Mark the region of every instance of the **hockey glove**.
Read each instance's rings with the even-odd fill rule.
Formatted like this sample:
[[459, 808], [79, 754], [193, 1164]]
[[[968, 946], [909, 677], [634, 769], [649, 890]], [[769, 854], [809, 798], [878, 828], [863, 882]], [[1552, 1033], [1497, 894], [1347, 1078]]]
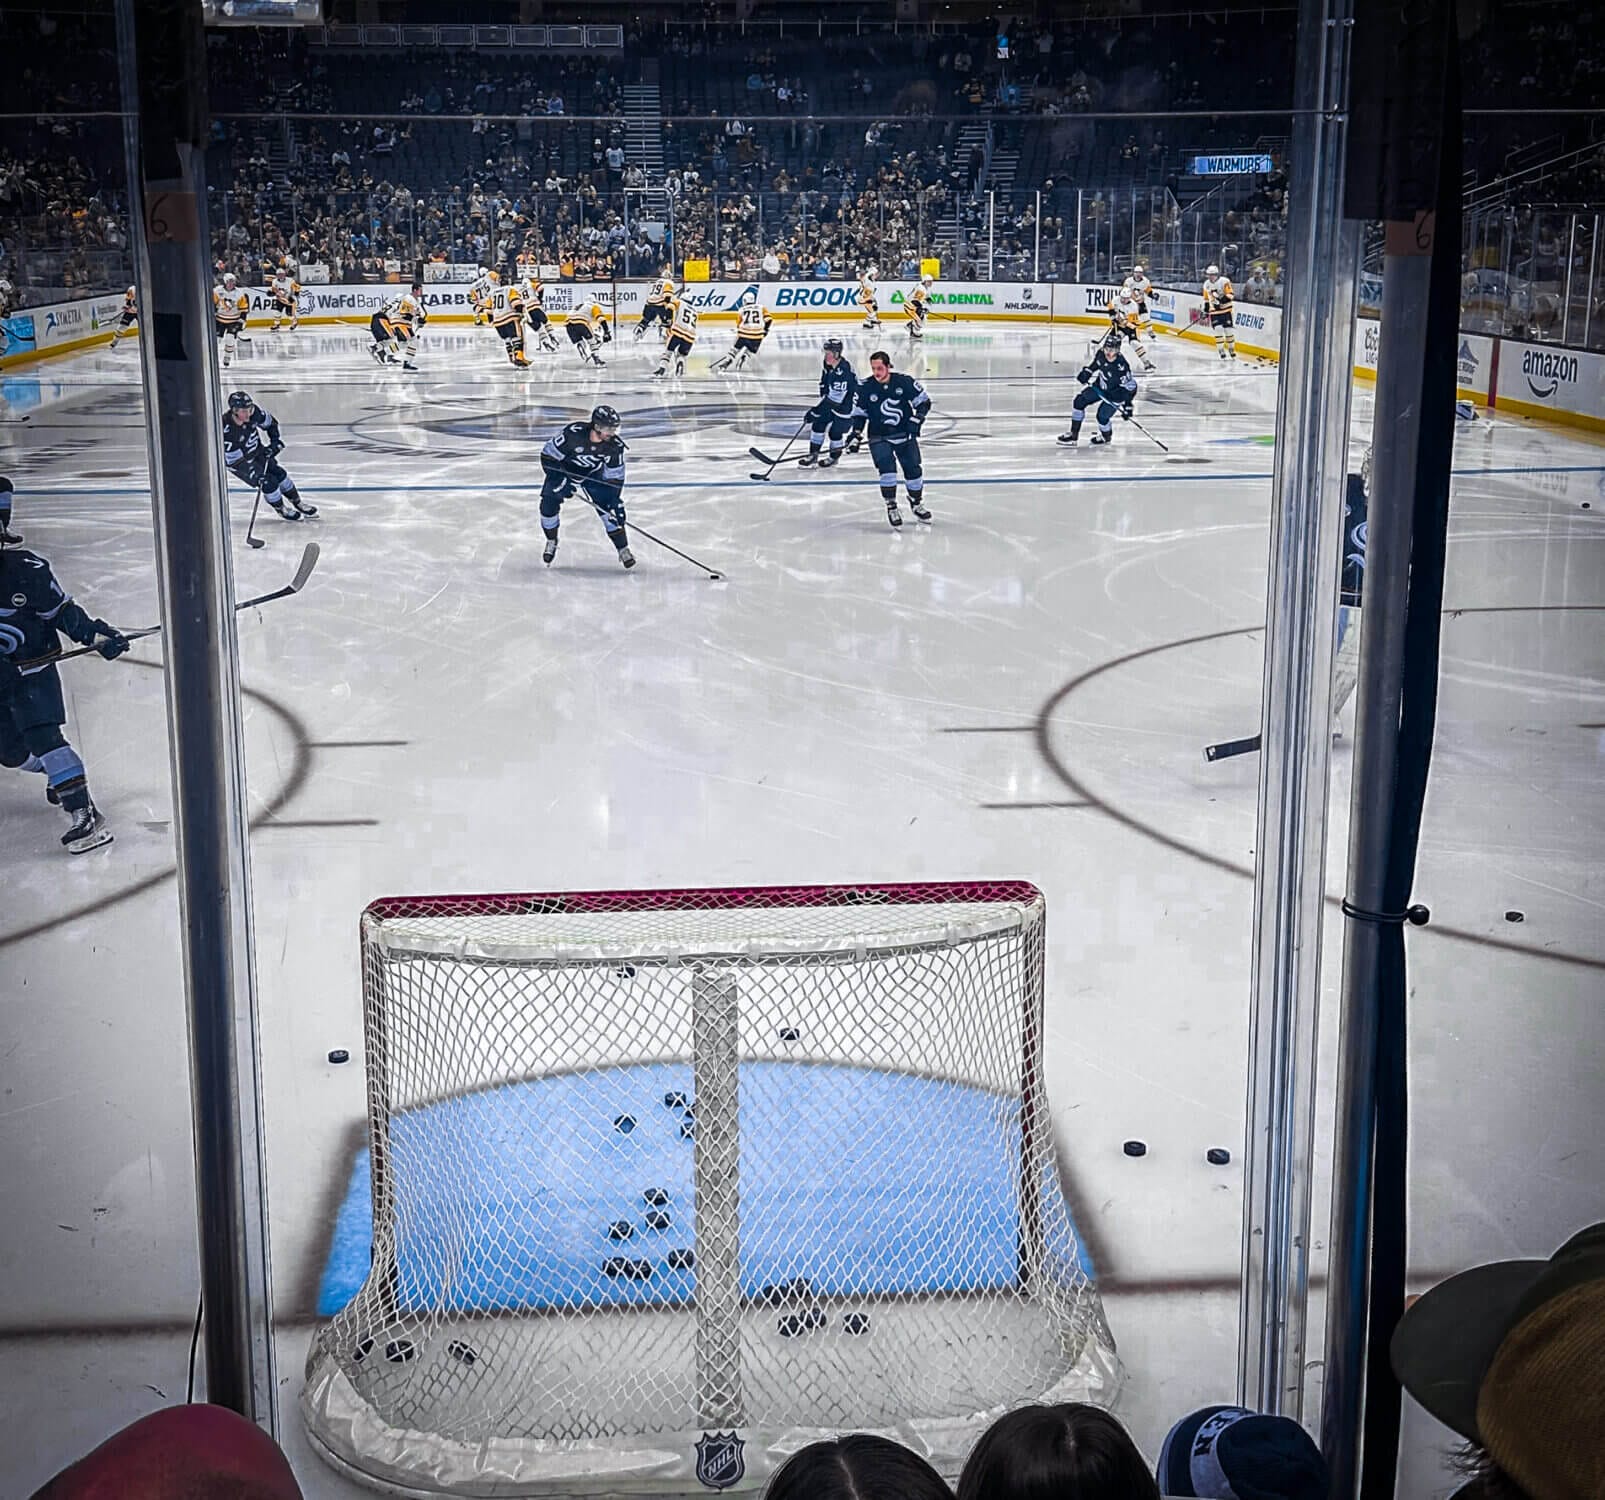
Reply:
[[805, 422], [811, 423], [819, 421], [826, 413], [822, 402], [808, 409], [804, 418]]
[[92, 642], [95, 650], [104, 660], [113, 660], [127, 652], [130, 646], [128, 639], [118, 630], [103, 620], [95, 619], [90, 622], [92, 630], [100, 639]]
[[1132, 401], [1128, 400], [1121, 405], [1120, 414], [1124, 420], [1131, 420], [1134, 414], [1134, 405]]
[[1091, 381], [1094, 373], [1092, 366], [1088, 366], [1079, 371], [1076, 377], [1077, 381], [1082, 384], [1086, 384]]

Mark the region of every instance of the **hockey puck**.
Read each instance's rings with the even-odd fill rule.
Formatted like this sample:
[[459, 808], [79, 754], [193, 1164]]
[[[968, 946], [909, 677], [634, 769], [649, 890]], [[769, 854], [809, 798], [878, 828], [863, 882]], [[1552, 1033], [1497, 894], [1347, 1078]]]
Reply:
[[610, 1257], [603, 1262], [602, 1269], [604, 1274], [610, 1277], [642, 1281], [650, 1279], [652, 1272], [651, 1262], [619, 1256], [621, 1257]]
[[1519, 910], [1512, 909], [1505, 911], [1504, 916], [1505, 920], [1510, 923], [1519, 923], [1524, 922], [1525, 918], [1524, 913]]
[[616, 1117], [613, 1122], [614, 1128], [618, 1133], [627, 1135], [633, 1132], [637, 1123], [633, 1115], [623, 1114]]
[[659, 1187], [651, 1187], [643, 1191], [642, 1197], [645, 1204], [650, 1207], [663, 1207], [671, 1201], [671, 1196], [668, 1191]]
[[469, 1344], [461, 1340], [454, 1340], [447, 1345], [448, 1354], [462, 1364], [471, 1366], [477, 1362], [478, 1356], [477, 1351]]
[[682, 1139], [690, 1140], [695, 1138], [695, 1123], [692, 1116], [688, 1115], [681, 1121], [680, 1134]]
[[349, 1062], [350, 1058], [349, 1050], [342, 1048], [331, 1049], [327, 1055], [329, 1064], [341, 1065]]
[[647, 1228], [660, 1231], [668, 1229], [673, 1223], [673, 1215], [666, 1210], [662, 1209], [655, 1209], [647, 1212], [645, 1216], [645, 1223]]
[[634, 1227], [629, 1221], [619, 1220], [611, 1223], [608, 1230], [608, 1235], [611, 1240], [618, 1241], [626, 1241], [633, 1237]]
[[633, 979], [636, 974], [635, 966], [626, 964], [615, 968], [614, 972], [616, 976], [625, 979]]
[[386, 1360], [393, 1363], [405, 1363], [410, 1361], [415, 1357], [416, 1349], [414, 1345], [409, 1339], [399, 1338], [386, 1343], [384, 1353]]
[[665, 1266], [669, 1270], [689, 1270], [694, 1268], [695, 1262], [694, 1250], [687, 1248], [679, 1248], [669, 1252]]
[[845, 1314], [843, 1321], [843, 1328], [848, 1334], [857, 1336], [867, 1334], [870, 1330], [870, 1319], [868, 1314], [860, 1311], [855, 1311]]
[[800, 1032], [798, 1028], [791, 1026], [785, 1026], [780, 1029], [779, 1034], [780, 1041], [790, 1043], [800, 1041]]
[[370, 1336], [365, 1336], [352, 1348], [351, 1357], [353, 1361], [359, 1363], [370, 1354], [374, 1346], [374, 1339]]
[[1145, 1155], [1148, 1149], [1145, 1143], [1139, 1140], [1132, 1139], [1124, 1142], [1122, 1149], [1126, 1157], [1139, 1158]]
[[664, 1096], [664, 1104], [666, 1108], [684, 1110], [688, 1108], [688, 1098], [684, 1092], [676, 1091], [669, 1091]]
[[1222, 1166], [1229, 1164], [1231, 1160], [1231, 1152], [1224, 1148], [1210, 1148], [1206, 1153], [1206, 1159], [1211, 1165]]

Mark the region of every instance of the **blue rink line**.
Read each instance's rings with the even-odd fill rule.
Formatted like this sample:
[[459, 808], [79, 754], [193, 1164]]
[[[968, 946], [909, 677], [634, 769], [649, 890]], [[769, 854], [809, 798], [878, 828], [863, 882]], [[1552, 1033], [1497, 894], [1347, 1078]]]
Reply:
[[[1270, 471], [1243, 472], [1225, 471], [1195, 471], [1137, 475], [1080, 474], [1064, 471], [1040, 475], [927, 478], [928, 485], [935, 488], [1008, 485], [1074, 483], [1084, 485], [1210, 483], [1246, 480], [1268, 480], [1273, 477]], [[317, 485], [318, 494], [350, 493], [507, 492], [538, 493], [540, 485], [464, 483], [458, 484], [417, 483], [377, 485]], [[1450, 470], [1454, 478], [1573, 473], [1605, 473], [1604, 464], [1539, 467], [1528, 465]], [[40, 499], [103, 496], [149, 496], [149, 486], [29, 490], [31, 495]], [[703, 490], [720, 487], [720, 478], [698, 481], [657, 481], [627, 478], [629, 491], [685, 488]], [[788, 479], [767, 481], [769, 486], [789, 484], [817, 488], [860, 488], [873, 483], [873, 476], [857, 480]], [[751, 488], [760, 481], [733, 481]]]
[[[392, 1117], [389, 1134], [399, 1296], [403, 1306], [471, 1311], [688, 1303], [695, 1295], [695, 1269], [668, 1268], [669, 1252], [693, 1248], [693, 1141], [682, 1134], [683, 1109], [665, 1105], [667, 1093], [694, 1095], [691, 1064], [632, 1065], [516, 1082], [415, 1107]], [[1016, 1286], [1019, 1281], [1019, 1100], [945, 1080], [840, 1065], [753, 1061], [740, 1066], [741, 1285], [746, 1296], [802, 1276], [824, 1297], [965, 1293]], [[320, 1282], [317, 1313], [329, 1317], [350, 1302], [369, 1274], [371, 1254], [370, 1157], [364, 1148], [354, 1163]], [[1050, 1164], [1039, 1187], [1047, 1251], [1060, 1276], [1093, 1269], [1075, 1240], [1056, 1171]], [[614, 1256], [647, 1262], [651, 1273], [639, 1280], [605, 1274], [604, 1263]], [[667, 1191], [668, 1227], [648, 1228], [646, 1190]], [[617, 1241], [608, 1229], [622, 1220], [633, 1232]]]

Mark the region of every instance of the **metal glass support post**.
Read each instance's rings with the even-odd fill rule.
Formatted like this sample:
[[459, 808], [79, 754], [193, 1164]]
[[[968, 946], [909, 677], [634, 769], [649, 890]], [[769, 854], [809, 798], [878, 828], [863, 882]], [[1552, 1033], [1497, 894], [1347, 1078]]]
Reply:
[[1591, 324], [1592, 310], [1597, 283], [1598, 260], [1601, 219], [1599, 214], [1595, 214], [1590, 242], [1590, 265], [1584, 305], [1584, 324], [1582, 340], [1584, 348], [1590, 348]]
[[1082, 280], [1082, 210], [1083, 190], [1077, 187], [1076, 194], [1075, 262], [1075, 281], [1079, 284]]
[[269, 1253], [241, 698], [238, 677], [227, 496], [220, 448], [221, 404], [214, 340], [204, 168], [206, 136], [206, 51], [199, 8], [189, 0], [117, 0], [116, 17], [131, 201], [130, 238], [144, 318], [141, 340], [173, 778], [173, 812], [189, 1026], [207, 1401], [238, 1411], [277, 1435]]
[[1279, 387], [1262, 717], [1248, 1088], [1238, 1397], [1245, 1405], [1274, 1415], [1301, 1416], [1306, 1335], [1314, 1121], [1314, 1083], [1330, 744], [1329, 727], [1343, 492], [1345, 482], [1359, 224], [1342, 219], [1350, 0], [1300, 0], [1286, 302]]
[[1041, 192], [1039, 188], [1034, 194], [1035, 208], [1035, 228], [1033, 258], [1033, 281], [1040, 281], [1041, 220], [1042, 205], [1041, 200]]
[[1569, 343], [1569, 325], [1572, 297], [1577, 217], [1574, 213], [1568, 216], [1570, 220], [1566, 251], [1567, 259], [1564, 284], [1561, 343]]
[[995, 253], [995, 190], [989, 189], [987, 194], [988, 200], [988, 241], [987, 280], [992, 280], [994, 275]]

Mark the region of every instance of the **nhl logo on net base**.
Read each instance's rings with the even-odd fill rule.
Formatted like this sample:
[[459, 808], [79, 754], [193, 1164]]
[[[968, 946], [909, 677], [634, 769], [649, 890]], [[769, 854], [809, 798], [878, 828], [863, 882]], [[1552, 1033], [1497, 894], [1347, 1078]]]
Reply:
[[736, 1433], [705, 1433], [695, 1446], [695, 1477], [704, 1487], [717, 1491], [728, 1489], [741, 1481], [745, 1474], [744, 1443]]

